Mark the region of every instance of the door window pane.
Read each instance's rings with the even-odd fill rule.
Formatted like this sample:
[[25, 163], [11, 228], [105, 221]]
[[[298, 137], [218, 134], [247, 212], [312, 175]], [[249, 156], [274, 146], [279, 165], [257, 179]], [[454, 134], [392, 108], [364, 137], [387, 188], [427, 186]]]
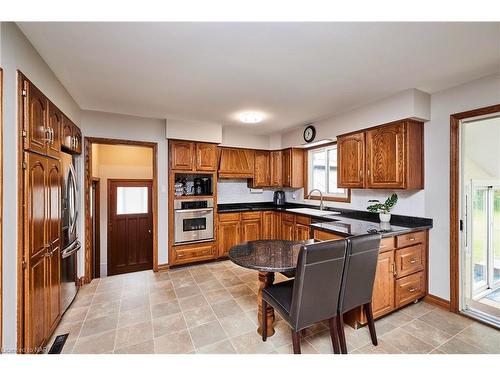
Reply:
[[487, 280], [487, 257], [488, 235], [487, 192], [487, 189], [476, 189], [473, 194], [472, 211], [472, 248], [474, 289], [477, 289], [485, 285]]
[[493, 193], [493, 272], [493, 284], [500, 282], [500, 190], [495, 189]]
[[123, 214], [143, 214], [148, 213], [148, 187], [117, 187], [117, 204], [116, 211], [118, 215]]

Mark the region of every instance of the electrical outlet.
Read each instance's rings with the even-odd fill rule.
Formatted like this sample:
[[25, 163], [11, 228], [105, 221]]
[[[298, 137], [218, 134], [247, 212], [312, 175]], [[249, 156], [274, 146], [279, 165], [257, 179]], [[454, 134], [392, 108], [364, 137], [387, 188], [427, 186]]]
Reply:
[[294, 193], [292, 193], [292, 199], [295, 200], [296, 198], [296, 194]]

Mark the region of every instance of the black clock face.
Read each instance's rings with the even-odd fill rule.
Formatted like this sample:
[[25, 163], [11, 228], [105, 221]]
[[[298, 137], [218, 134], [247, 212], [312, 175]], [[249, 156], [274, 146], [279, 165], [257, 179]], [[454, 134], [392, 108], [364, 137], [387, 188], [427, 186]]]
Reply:
[[316, 133], [314, 126], [310, 125], [305, 128], [303, 136], [305, 141], [307, 142], [311, 142], [314, 140]]

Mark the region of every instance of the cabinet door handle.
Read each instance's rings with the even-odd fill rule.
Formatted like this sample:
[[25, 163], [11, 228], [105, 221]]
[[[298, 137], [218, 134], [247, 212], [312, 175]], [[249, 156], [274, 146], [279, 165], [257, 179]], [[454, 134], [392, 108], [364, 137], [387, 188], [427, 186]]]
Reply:
[[415, 238], [413, 237], [408, 240], [410, 241], [415, 241]]
[[416, 259], [412, 258], [410, 261], [410, 264], [412, 264], [416, 263]]
[[397, 275], [395, 263], [392, 263], [392, 265], [393, 275], [395, 276]]
[[46, 127], [45, 130], [45, 140], [47, 143], [51, 143], [50, 128], [51, 127]]
[[412, 293], [416, 291], [418, 289], [414, 287], [411, 287], [407, 290], [411, 293]]

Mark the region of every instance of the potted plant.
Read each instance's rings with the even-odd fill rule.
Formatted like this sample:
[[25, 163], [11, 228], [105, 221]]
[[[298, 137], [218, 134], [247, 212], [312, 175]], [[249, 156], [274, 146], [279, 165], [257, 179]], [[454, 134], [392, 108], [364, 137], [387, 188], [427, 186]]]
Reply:
[[398, 200], [398, 195], [394, 192], [390, 197], [389, 196], [383, 204], [378, 200], [369, 200], [368, 203], [374, 203], [366, 208], [369, 212], [379, 213], [379, 217], [381, 222], [386, 223], [390, 222], [391, 216], [390, 211], [396, 204]]

